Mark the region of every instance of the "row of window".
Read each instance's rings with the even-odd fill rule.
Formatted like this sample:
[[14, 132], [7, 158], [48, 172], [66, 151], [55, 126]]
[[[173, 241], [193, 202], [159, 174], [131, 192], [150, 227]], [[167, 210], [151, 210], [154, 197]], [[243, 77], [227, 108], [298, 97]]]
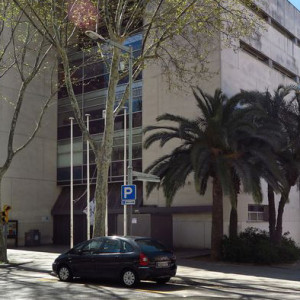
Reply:
[[[105, 120], [103, 119], [97, 119], [95, 120], [91, 120], [89, 123], [89, 132], [92, 134], [96, 134], [103, 133], [104, 131], [104, 125]], [[58, 140], [66, 139], [70, 139], [71, 129], [70, 123], [69, 125], [63, 126], [58, 128], [57, 136]], [[137, 113], [133, 113], [132, 118], [132, 127], [134, 128], [141, 127], [142, 125], [142, 114], [143, 113], [139, 112]], [[120, 115], [115, 118], [114, 125], [115, 131], [124, 129], [124, 115]], [[73, 124], [73, 137], [78, 137], [82, 136], [82, 134], [80, 128], [78, 124]], [[128, 115], [127, 117], [126, 123], [126, 127], [127, 129], [129, 125]]]
[[[112, 162], [109, 171], [108, 178], [108, 182], [123, 182], [124, 178], [124, 161], [119, 161], [117, 162]], [[82, 165], [73, 167], [73, 174], [74, 184], [86, 184], [87, 180], [87, 165]], [[70, 185], [70, 167], [62, 167], [57, 169], [57, 181], [58, 185]], [[90, 182], [95, 184], [97, 173], [96, 168], [96, 164], [90, 164]], [[142, 172], [142, 159], [133, 159], [132, 164], [134, 171]]]
[[296, 82], [298, 82], [298, 77], [297, 75], [278, 63], [274, 61], [270, 58], [258, 50], [243, 41], [240, 41], [240, 47], [241, 49], [257, 59], [269, 66], [273, 68], [285, 76], [289, 77], [290, 78]]
[[296, 36], [283, 26], [277, 21], [269, 15], [263, 10], [257, 6], [254, 2], [252, 2], [251, 7], [253, 12], [254, 12], [260, 17], [267, 22], [274, 28], [289, 39], [293, 42], [296, 44], [294, 45], [300, 46], [300, 41]]

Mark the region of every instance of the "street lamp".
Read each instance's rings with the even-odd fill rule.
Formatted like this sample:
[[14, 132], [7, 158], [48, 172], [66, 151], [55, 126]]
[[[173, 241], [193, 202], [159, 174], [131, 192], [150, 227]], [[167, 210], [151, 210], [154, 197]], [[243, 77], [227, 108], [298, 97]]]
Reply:
[[[87, 240], [89, 240], [91, 238], [90, 233], [90, 165], [89, 142], [87, 139], [87, 146], [86, 144], [87, 150]], [[86, 121], [87, 125], [87, 130], [89, 133], [89, 122], [90, 114], [85, 114], [85, 115], [87, 119]]]
[[[85, 32], [88, 37], [95, 41], [104, 42], [110, 45], [118, 48], [128, 53], [129, 55], [129, 75], [128, 73], [129, 81], [129, 111], [128, 146], [128, 185], [132, 185], [133, 181], [132, 168], [132, 86], [133, 64], [133, 51], [131, 46], [125, 46], [109, 39], [105, 39], [104, 37], [97, 33], [89, 30]], [[131, 235], [132, 233], [132, 224], [131, 220], [132, 216], [132, 207], [130, 204], [130, 208], [128, 211], [129, 227], [127, 223], [128, 230], [128, 234]]]
[[72, 117], [69, 118], [71, 124], [70, 127], [70, 248], [73, 248], [74, 243], [73, 230], [74, 223], [73, 216], [73, 207], [74, 203], [73, 190], [73, 126], [74, 118]]

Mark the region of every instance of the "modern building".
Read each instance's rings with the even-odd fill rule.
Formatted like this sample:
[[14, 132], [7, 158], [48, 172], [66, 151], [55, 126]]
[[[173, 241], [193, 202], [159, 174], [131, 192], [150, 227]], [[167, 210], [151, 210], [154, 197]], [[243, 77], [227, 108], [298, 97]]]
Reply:
[[[41, 140], [37, 139], [28, 150], [18, 157], [4, 184], [5, 196], [13, 206], [12, 217], [20, 220], [21, 229], [18, 237], [22, 245], [24, 234], [28, 229], [40, 229], [43, 243], [49, 242], [52, 236], [55, 244], [69, 244], [70, 225], [70, 119], [73, 115], [66, 92], [63, 88], [58, 95], [57, 122], [57, 160], [55, 156], [56, 134], [53, 127], [56, 119], [53, 114], [48, 116], [51, 123], [46, 131], [40, 133]], [[300, 12], [287, 0], [269, 0], [268, 5], [256, 11], [257, 17], [262, 19], [266, 28], [253, 39], [236, 41], [236, 49], [226, 48], [220, 36], [210, 54], [210, 68], [216, 75], [206, 81], [199, 81], [198, 85], [208, 93], [213, 93], [216, 88], [221, 88], [229, 97], [242, 89], [249, 90], [273, 90], [280, 84], [298, 84], [300, 73]], [[209, 248], [211, 233], [211, 213], [212, 197], [209, 189], [205, 196], [196, 194], [192, 177], [183, 189], [178, 192], [171, 207], [167, 207], [162, 191], [154, 191], [148, 199], [145, 194], [145, 183], [137, 181], [138, 195], [137, 203], [133, 208], [133, 233], [140, 235], [151, 235], [164, 241], [171, 246], [178, 247]], [[154, 160], [171, 149], [172, 144], [163, 150], [157, 145], [146, 150], [142, 148], [143, 138], [142, 130], [145, 126], [155, 124], [157, 116], [167, 112], [193, 118], [197, 113], [196, 104], [191, 92], [175, 91], [170, 90], [157, 65], [148, 65], [141, 76], [133, 83], [133, 170], [142, 171]], [[103, 114], [108, 77], [108, 71], [103, 63], [89, 63], [89, 54], [73, 51], [69, 54], [73, 65], [78, 67], [74, 75], [78, 80], [74, 88], [83, 114], [90, 114], [90, 132], [100, 140], [104, 125]], [[108, 204], [109, 208], [109, 234], [123, 234], [123, 208], [120, 203], [120, 188], [123, 183], [123, 158], [124, 116], [122, 111], [115, 121], [114, 149], [109, 176]], [[86, 239], [86, 214], [82, 211], [86, 208], [87, 166], [87, 149], [78, 126], [75, 121], [74, 128], [74, 221], [75, 243]], [[239, 231], [251, 226], [267, 229], [266, 200], [260, 205], [255, 205], [249, 196], [242, 194], [239, 199], [238, 213], [239, 217]], [[292, 237], [300, 244], [300, 202], [299, 193], [294, 190], [284, 212], [283, 230], [290, 232]], [[230, 201], [224, 198], [224, 234], [228, 232]], [[93, 195], [95, 179], [95, 167], [93, 154], [90, 150], [91, 195]], [[141, 35], [137, 35], [127, 41], [137, 54], [141, 45]], [[126, 85], [126, 80], [118, 86], [116, 98], [121, 97]], [[20, 195], [29, 196], [25, 208]], [[30, 189], [29, 181], [32, 176], [35, 187]], [[36, 166], [36, 170], [26, 173], [31, 166]], [[22, 177], [22, 184], [18, 184], [17, 176]], [[16, 194], [13, 182], [20, 193]], [[41, 147], [37, 157], [36, 147]], [[47, 184], [46, 188], [40, 183]], [[53, 173], [56, 168], [57, 175]]]

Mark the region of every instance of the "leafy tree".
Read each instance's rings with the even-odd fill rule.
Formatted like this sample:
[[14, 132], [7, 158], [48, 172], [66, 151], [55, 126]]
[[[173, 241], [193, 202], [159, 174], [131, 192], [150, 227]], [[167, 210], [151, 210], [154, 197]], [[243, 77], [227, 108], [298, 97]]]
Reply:
[[[106, 116], [104, 133], [101, 143], [90, 136], [84, 123], [79, 106], [72, 87], [70, 64], [68, 54], [70, 43], [74, 43], [78, 46], [82, 44], [78, 39], [88, 29], [92, 29], [103, 34], [105, 38], [117, 43], [122, 43], [129, 37], [139, 33], [143, 33], [143, 44], [139, 56], [135, 58], [134, 67], [134, 79], [150, 61], [158, 63], [167, 78], [188, 81], [192, 78], [199, 78], [208, 75], [207, 61], [216, 36], [220, 36], [230, 44], [232, 39], [251, 35], [261, 24], [250, 10], [241, 8], [239, 0], [229, 0], [225, 3], [221, 0], [148, 0], [144, 1], [110, 0], [72, 0], [66, 1], [46, 0], [42, 1], [22, 0], [13, 0], [37, 29], [46, 29], [46, 37], [55, 47], [64, 67], [65, 82], [75, 117], [82, 131], [84, 138], [88, 140], [95, 155], [97, 172], [95, 195], [96, 205], [94, 228], [94, 236], [106, 235], [107, 230], [105, 224], [108, 184], [108, 172], [111, 160], [114, 126], [114, 119], [128, 98], [128, 85], [121, 101], [117, 102], [115, 95], [117, 84], [128, 75], [128, 70], [120, 71], [119, 66], [121, 58], [125, 58], [118, 47], [112, 47], [110, 56], [107, 61], [104, 48], [99, 47], [99, 56], [106, 62], [110, 69], [106, 106]], [[253, 7], [252, 1], [248, 0], [242, 2], [245, 8]]]
[[[282, 226], [283, 214], [285, 205], [288, 201], [291, 187], [295, 185], [299, 177], [299, 161], [300, 147], [299, 140], [300, 118], [298, 98], [298, 88], [294, 86], [284, 86], [280, 85], [272, 95], [269, 91], [262, 93], [256, 91], [244, 92], [244, 97], [245, 103], [252, 105], [260, 105], [266, 113], [268, 117], [268, 121], [279, 128], [278, 129], [281, 133], [281, 141], [280, 145], [276, 150], [277, 158], [285, 178], [285, 184], [283, 188], [278, 206], [278, 211], [276, 216], [274, 187], [268, 183], [269, 224], [270, 239], [276, 243], [280, 243], [282, 235]], [[264, 121], [259, 120], [260, 126], [265, 126]]]
[[[56, 93], [57, 89], [53, 80], [52, 92], [47, 99], [41, 99], [40, 105], [40, 113], [36, 117], [35, 126], [27, 131], [27, 138], [23, 143], [15, 142], [18, 125], [22, 116], [22, 108], [33, 104], [27, 102], [26, 92], [36, 77], [47, 68], [51, 74], [51, 68], [47, 67], [49, 60], [53, 59], [53, 53], [51, 54], [52, 45], [48, 43], [42, 35], [28, 22], [24, 21], [24, 16], [20, 10], [9, 0], [0, 0], [0, 37], [1, 41], [0, 50], [0, 79], [4, 83], [14, 77], [15, 83], [16, 97], [12, 98], [6, 93], [6, 89], [2, 88], [0, 96], [2, 107], [6, 106], [10, 106], [13, 110], [5, 143], [6, 143], [6, 151], [1, 152], [0, 175], [0, 185], [15, 156], [28, 146], [32, 141], [36, 135], [41, 125], [42, 119], [51, 101]], [[0, 226], [0, 261], [7, 262], [7, 251], [2, 223]], [[0, 210], [3, 206], [0, 188]]]
[[[223, 194], [228, 195], [234, 207], [237, 202], [237, 196], [236, 179], [240, 180], [246, 193], [251, 193], [256, 202], [261, 202], [262, 196], [260, 181], [261, 176], [276, 183], [279, 173], [271, 147], [261, 147], [266, 141], [265, 133], [257, 131], [257, 127], [250, 120], [262, 112], [252, 107], [238, 107], [240, 98], [236, 96], [229, 99], [217, 89], [213, 97], [203, 93], [199, 88], [198, 93], [194, 93], [200, 113], [198, 118], [190, 120], [180, 116], [165, 114], [158, 117], [156, 121], [170, 121], [176, 125], [149, 126], [144, 129], [145, 133], [156, 131], [145, 138], [144, 148], [150, 147], [153, 143], [159, 141], [162, 148], [169, 141], [174, 140], [178, 141], [178, 145], [171, 153], [161, 157], [150, 165], [146, 170], [160, 177], [162, 183], [147, 183], [147, 195], [155, 188], [162, 186], [167, 202], [170, 205], [177, 191], [184, 186], [187, 176], [193, 172], [196, 190], [202, 195], [206, 192], [209, 179], [212, 178], [212, 234], [211, 239], [212, 259], [220, 259], [221, 244], [223, 233]], [[252, 144], [255, 138], [257, 143]]]

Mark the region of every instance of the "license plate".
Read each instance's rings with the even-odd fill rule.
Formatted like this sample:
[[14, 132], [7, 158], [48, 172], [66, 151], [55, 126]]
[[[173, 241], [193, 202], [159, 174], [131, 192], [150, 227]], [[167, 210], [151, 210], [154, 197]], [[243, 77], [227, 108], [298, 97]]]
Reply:
[[157, 268], [165, 268], [169, 267], [169, 262], [165, 261], [167, 262], [157, 262], [156, 265]]

